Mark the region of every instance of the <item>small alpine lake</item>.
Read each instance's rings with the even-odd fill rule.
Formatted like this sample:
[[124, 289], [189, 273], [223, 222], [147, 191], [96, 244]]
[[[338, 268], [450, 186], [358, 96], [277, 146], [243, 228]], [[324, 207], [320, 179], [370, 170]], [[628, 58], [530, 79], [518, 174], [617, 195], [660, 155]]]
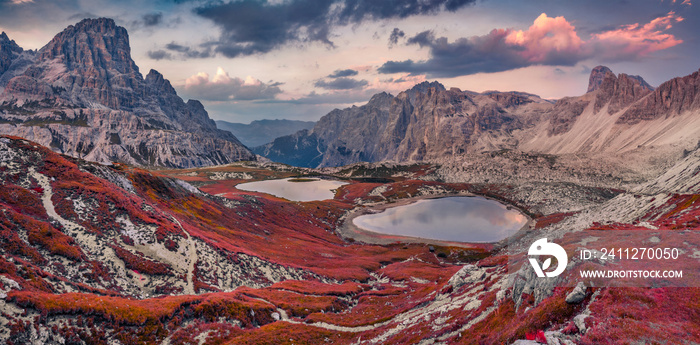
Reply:
[[292, 201], [309, 201], [333, 199], [337, 188], [348, 183], [335, 180], [328, 180], [316, 178], [308, 178], [292, 178], [258, 181], [239, 184], [235, 187], [240, 190], [265, 193], [269, 194]]
[[353, 224], [360, 229], [381, 234], [413, 237], [451, 242], [491, 243], [500, 241], [515, 234], [528, 222], [528, 218], [517, 210], [492, 200], [481, 197], [468, 197], [460, 196], [429, 199], [423, 199], [411, 204], [390, 207], [378, 213], [360, 215], [352, 219]]

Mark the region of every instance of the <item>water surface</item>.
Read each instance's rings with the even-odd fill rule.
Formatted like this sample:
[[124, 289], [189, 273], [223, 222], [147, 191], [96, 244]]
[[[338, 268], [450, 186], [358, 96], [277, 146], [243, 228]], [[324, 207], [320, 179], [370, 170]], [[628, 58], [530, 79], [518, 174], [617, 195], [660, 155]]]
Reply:
[[[237, 189], [247, 191], [260, 192], [270, 194], [293, 201], [308, 201], [332, 199], [335, 193], [335, 189], [348, 183], [334, 180], [312, 179], [304, 178], [302, 179], [289, 178], [283, 179], [271, 180], [243, 183], [236, 186]], [[293, 182], [295, 180], [304, 182]]]
[[363, 215], [353, 219], [353, 223], [360, 228], [374, 232], [385, 234], [417, 237], [431, 239], [462, 242], [497, 242], [514, 234], [527, 223], [527, 218], [517, 210], [508, 208], [504, 205], [492, 200], [480, 197], [447, 197], [445, 198], [420, 200], [412, 204], [389, 208], [380, 213]]

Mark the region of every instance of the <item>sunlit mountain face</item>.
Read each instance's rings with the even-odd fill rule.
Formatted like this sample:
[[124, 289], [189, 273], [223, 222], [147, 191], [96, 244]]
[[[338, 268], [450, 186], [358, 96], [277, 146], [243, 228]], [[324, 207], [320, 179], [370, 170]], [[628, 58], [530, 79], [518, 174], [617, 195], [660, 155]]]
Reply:
[[0, 342], [19, 344], [548, 344], [694, 343], [700, 335], [697, 317], [700, 294], [700, 82], [697, 9], [693, 1], [591, 2], [584, 3], [448, 0], [382, 2], [354, 1], [179, 1], [139, 2], [0, 0]]

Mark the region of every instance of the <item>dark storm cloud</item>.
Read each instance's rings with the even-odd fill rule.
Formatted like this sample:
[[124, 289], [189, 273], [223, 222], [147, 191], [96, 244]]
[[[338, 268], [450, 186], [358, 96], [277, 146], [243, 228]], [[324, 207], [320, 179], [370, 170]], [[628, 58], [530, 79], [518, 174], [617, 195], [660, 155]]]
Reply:
[[158, 12], [154, 13], [149, 13], [142, 16], [142, 20], [144, 25], [147, 26], [153, 26], [157, 25], [161, 23], [163, 18], [163, 14], [161, 12]]
[[343, 6], [338, 16], [340, 23], [357, 22], [370, 18], [375, 19], [404, 18], [415, 15], [436, 13], [443, 10], [454, 11], [464, 6], [475, 2], [475, 0], [426, 0], [422, 1], [390, 0], [384, 0], [380, 1], [374, 0], [346, 0], [341, 2]]
[[398, 44], [399, 39], [405, 37], [405, 32], [401, 30], [398, 28], [394, 28], [389, 38], [389, 47], [393, 47], [394, 45]]
[[155, 60], [162, 60], [164, 59], [168, 60], [172, 59], [172, 55], [169, 53], [163, 50], [157, 50], [153, 51], [153, 50], [147, 52], [148, 57]]
[[431, 31], [424, 31], [408, 39], [407, 44], [430, 48], [431, 57], [424, 61], [414, 61], [410, 59], [402, 61], [388, 61], [378, 68], [379, 73], [409, 73], [413, 75], [425, 74], [429, 77], [450, 77], [473, 74], [481, 72], [497, 72], [526, 66], [527, 62], [518, 55], [518, 50], [505, 43], [507, 32], [494, 30], [489, 35], [466, 38], [461, 38], [451, 43], [444, 37], [436, 38]]
[[250, 0], [244, 0], [235, 2], [213, 4], [195, 9], [195, 13], [203, 17], [211, 20], [223, 29], [217, 51], [228, 57], [268, 52], [290, 41], [301, 41], [303, 37], [311, 41], [317, 41], [332, 45], [328, 37], [328, 23], [326, 17], [332, 2], [321, 0], [301, 0], [272, 5], [260, 1]]
[[337, 70], [332, 73], [333, 74], [328, 75], [329, 78], [334, 78], [347, 77], [354, 76], [358, 74], [358, 71], [351, 69], [347, 69], [343, 70]]
[[211, 56], [211, 49], [205, 46], [200, 49], [193, 48], [172, 42], [165, 45], [165, 49], [174, 52], [179, 53], [180, 56], [184, 58], [206, 58]]
[[340, 90], [361, 89], [369, 83], [365, 80], [356, 80], [351, 78], [341, 77], [330, 81], [320, 80], [316, 81], [314, 85], [317, 87], [326, 89], [331, 90]]
[[223, 29], [215, 50], [228, 57], [265, 53], [289, 43], [316, 42], [335, 47], [329, 36], [331, 28], [336, 25], [345, 25], [351, 23], [358, 23], [364, 20], [378, 20], [392, 18], [403, 18], [414, 15], [436, 13], [444, 10], [453, 11], [477, 0], [392, 0], [388, 1], [362, 0], [293, 0], [281, 3], [272, 4], [264, 0], [244, 0], [231, 2], [219, 2], [196, 8], [195, 13], [212, 21]]

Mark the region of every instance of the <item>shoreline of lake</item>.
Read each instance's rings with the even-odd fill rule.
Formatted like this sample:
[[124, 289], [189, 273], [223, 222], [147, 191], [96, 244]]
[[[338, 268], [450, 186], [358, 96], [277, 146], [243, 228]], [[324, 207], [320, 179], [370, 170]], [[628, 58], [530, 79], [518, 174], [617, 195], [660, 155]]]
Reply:
[[[385, 245], [395, 243], [419, 244], [461, 247], [468, 248], [476, 246], [480, 246], [499, 247], [511, 238], [521, 233], [534, 227], [534, 221], [528, 214], [515, 205], [507, 204], [498, 199], [466, 192], [436, 195], [422, 196], [401, 199], [391, 202], [387, 202], [358, 206], [347, 212], [345, 216], [341, 219], [342, 223], [336, 228], [336, 232], [343, 238], [363, 243]], [[354, 219], [364, 215], [381, 213], [388, 209], [398, 207], [410, 205], [422, 200], [449, 198], [450, 197], [477, 197], [493, 201], [512, 209], [516, 210], [526, 218], [526, 222], [517, 231], [503, 239], [495, 242], [466, 242], [432, 239], [423, 237], [389, 234], [382, 233], [369, 230], [362, 228], [354, 224]]]

